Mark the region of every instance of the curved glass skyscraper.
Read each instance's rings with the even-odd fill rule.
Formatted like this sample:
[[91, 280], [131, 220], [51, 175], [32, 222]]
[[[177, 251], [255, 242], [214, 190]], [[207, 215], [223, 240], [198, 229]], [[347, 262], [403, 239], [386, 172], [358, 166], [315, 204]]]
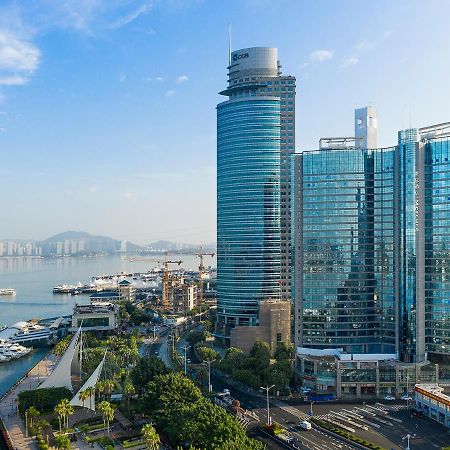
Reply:
[[260, 300], [279, 299], [281, 295], [281, 267], [280, 182], [282, 121], [283, 111], [287, 112], [287, 101], [285, 106], [280, 95], [273, 92], [275, 80], [281, 93], [282, 81], [287, 100], [288, 92], [294, 93], [295, 85], [293, 77], [280, 77], [277, 50], [272, 48], [251, 48], [233, 52], [230, 57], [228, 88], [220, 93], [230, 98], [217, 106], [217, 228], [217, 242], [218, 272], [217, 283], [218, 315], [216, 333], [218, 337], [229, 338], [231, 328], [242, 325], [258, 325], [258, 307]]

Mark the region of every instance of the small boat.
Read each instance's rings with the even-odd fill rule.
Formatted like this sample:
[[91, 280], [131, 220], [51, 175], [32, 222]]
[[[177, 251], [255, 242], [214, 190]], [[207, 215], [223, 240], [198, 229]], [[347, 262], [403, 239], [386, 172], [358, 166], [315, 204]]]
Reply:
[[0, 295], [7, 296], [12, 296], [16, 295], [16, 291], [14, 289], [10, 288], [3, 288], [1, 289], [0, 290]]

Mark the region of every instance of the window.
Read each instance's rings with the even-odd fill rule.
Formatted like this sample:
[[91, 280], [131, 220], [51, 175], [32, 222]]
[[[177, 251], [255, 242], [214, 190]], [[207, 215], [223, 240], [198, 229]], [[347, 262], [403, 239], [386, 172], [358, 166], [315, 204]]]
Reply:
[[282, 335], [281, 333], [277, 333], [277, 342], [281, 342], [282, 340]]

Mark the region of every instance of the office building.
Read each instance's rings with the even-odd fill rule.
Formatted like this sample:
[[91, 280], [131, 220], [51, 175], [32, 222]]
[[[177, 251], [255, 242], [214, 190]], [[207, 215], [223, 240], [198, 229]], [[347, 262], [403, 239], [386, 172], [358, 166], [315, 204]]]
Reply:
[[220, 93], [229, 99], [217, 105], [217, 195], [218, 205], [217, 220], [218, 230], [217, 234], [218, 254], [217, 294], [218, 302], [216, 336], [224, 339], [229, 344], [230, 330], [238, 326], [258, 326], [259, 301], [290, 298], [289, 242], [290, 236], [289, 155], [293, 154], [295, 146], [295, 77], [282, 75], [276, 48], [255, 47], [231, 52], [228, 70], [228, 87]]
[[[378, 361], [393, 360], [414, 364], [427, 364], [427, 359], [444, 364], [450, 356], [450, 248], [450, 201], [450, 123], [400, 131], [397, 145], [389, 148], [376, 148], [376, 112], [370, 107], [355, 112], [355, 138], [322, 138], [319, 150], [307, 151], [292, 157], [293, 255], [293, 289], [295, 297], [295, 343], [303, 351], [301, 359], [316, 358], [313, 349], [339, 349], [342, 353], [378, 355]], [[310, 354], [305, 356], [304, 349], [310, 349]]]

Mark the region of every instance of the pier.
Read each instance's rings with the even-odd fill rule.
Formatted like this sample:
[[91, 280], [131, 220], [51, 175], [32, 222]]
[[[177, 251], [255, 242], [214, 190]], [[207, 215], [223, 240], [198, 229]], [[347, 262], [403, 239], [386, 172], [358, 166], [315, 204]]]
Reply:
[[22, 418], [19, 414], [18, 409], [18, 396], [20, 392], [28, 390], [35, 389], [38, 385], [53, 369], [57, 358], [53, 354], [49, 353], [14, 385], [0, 400], [0, 420], [3, 424], [6, 435], [7, 447], [13, 449], [31, 449], [35, 450], [37, 447], [35, 439], [31, 437], [26, 437], [25, 427]]

